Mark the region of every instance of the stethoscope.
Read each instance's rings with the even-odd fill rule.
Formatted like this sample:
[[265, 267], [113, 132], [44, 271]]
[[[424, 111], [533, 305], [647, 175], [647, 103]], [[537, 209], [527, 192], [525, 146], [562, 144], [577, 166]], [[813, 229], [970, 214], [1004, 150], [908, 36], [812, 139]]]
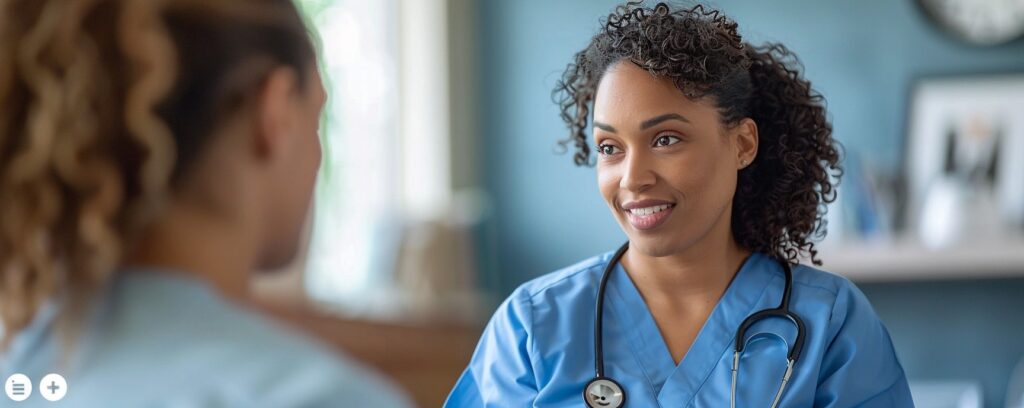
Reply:
[[[618, 382], [604, 375], [604, 363], [602, 341], [603, 307], [607, 282], [614, 268], [628, 248], [628, 241], [618, 249], [605, 268], [599, 286], [596, 305], [594, 344], [595, 356], [595, 376], [585, 387], [583, 396], [588, 408], [618, 408], [624, 405], [626, 397], [625, 391]], [[747, 317], [739, 327], [736, 334], [732, 370], [732, 378], [730, 394], [730, 407], [735, 408], [737, 377], [740, 357], [745, 345], [744, 336], [748, 328], [760, 320], [770, 317], [782, 317], [791, 321], [797, 328], [796, 339], [787, 356], [787, 368], [770, 408], [776, 408], [791, 376], [794, 364], [798, 359], [804, 342], [805, 328], [803, 321], [797, 314], [789, 310], [789, 302], [792, 289], [792, 271], [789, 263], [780, 261], [785, 273], [785, 283], [783, 297], [778, 307], [759, 311]]]

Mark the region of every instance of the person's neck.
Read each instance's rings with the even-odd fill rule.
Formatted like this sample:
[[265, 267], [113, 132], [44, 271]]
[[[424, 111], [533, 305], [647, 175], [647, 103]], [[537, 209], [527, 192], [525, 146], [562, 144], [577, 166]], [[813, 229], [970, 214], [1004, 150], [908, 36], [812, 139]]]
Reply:
[[249, 287], [249, 276], [254, 265], [254, 233], [241, 227], [242, 223], [192, 206], [172, 204], [138, 236], [133, 247], [129, 248], [125, 261], [126, 266], [145, 267], [155, 267], [196, 277], [211, 285], [223, 295], [234, 298], [242, 298], [247, 294]]
[[623, 266], [644, 298], [649, 302], [668, 304], [683, 308], [695, 304], [712, 305], [717, 303], [746, 259], [750, 255], [750, 251], [740, 247], [729, 232], [723, 237], [707, 238], [677, 253], [665, 256], [655, 257], [647, 255], [633, 248], [629, 249], [623, 257]]

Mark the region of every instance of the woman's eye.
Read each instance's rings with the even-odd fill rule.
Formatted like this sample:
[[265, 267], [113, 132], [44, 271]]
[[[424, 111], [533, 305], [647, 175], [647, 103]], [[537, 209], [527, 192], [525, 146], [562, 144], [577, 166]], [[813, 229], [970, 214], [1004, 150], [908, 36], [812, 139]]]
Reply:
[[655, 146], [660, 147], [669, 146], [677, 143], [681, 141], [680, 137], [674, 136], [669, 136], [665, 135], [667, 136], [662, 136], [658, 137], [655, 141]]
[[601, 155], [609, 155], [617, 153], [618, 148], [612, 145], [608, 144], [601, 144], [599, 145], [598, 146], [598, 150]]

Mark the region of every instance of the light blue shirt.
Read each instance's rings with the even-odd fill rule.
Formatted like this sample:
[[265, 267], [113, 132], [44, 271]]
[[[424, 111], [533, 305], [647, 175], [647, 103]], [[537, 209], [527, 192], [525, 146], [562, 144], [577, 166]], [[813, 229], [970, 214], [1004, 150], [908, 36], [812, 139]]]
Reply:
[[[294, 334], [273, 322], [222, 298], [201, 282], [184, 275], [147, 270], [121, 273], [87, 321], [86, 331], [74, 342], [71, 363], [62, 366], [58, 361], [63, 347], [54, 329], [54, 309], [51, 305], [41, 311], [28, 329], [18, 333], [0, 365], [3, 378], [15, 372], [25, 374], [33, 381], [32, 395], [17, 407], [399, 407], [411, 406], [399, 391], [373, 372], [315, 342]], [[68, 382], [66, 398], [58, 402], [47, 401], [40, 395], [39, 380], [51, 371], [63, 375]], [[9, 402], [6, 395], [0, 394], [0, 400]]]
[[[470, 363], [447, 400], [446, 407], [582, 407], [584, 386], [594, 377], [594, 327], [595, 305], [601, 275], [612, 254], [608, 253], [526, 283], [517, 289], [498, 309], [487, 326]], [[609, 280], [606, 294], [603, 332], [605, 373], [625, 388], [627, 407], [728, 407], [735, 334], [742, 321], [756, 311], [777, 307], [784, 291], [783, 267], [767, 256], [756, 253], [749, 257], [721, 298], [681, 362], [676, 365], [644, 300], [621, 265], [615, 268]], [[862, 293], [846, 279], [805, 266], [794, 267], [791, 307], [806, 323], [806, 342], [779, 407], [913, 407], [906, 377], [896, 357], [887, 331]], [[756, 324], [748, 330], [737, 383], [737, 407], [769, 407], [786, 369], [786, 353], [796, 337], [796, 327], [787, 320], [772, 318]]]

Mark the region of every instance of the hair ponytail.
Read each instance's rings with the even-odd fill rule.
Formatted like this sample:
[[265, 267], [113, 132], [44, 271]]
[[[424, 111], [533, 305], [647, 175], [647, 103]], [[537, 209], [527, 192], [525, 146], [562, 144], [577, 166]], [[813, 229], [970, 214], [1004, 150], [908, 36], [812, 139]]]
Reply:
[[750, 59], [749, 73], [752, 91], [747, 114], [757, 123], [759, 134], [758, 156], [751, 165], [740, 172], [736, 197], [734, 201], [733, 232], [742, 245], [795, 263], [803, 256], [820, 265], [812, 240], [824, 235], [824, 205], [836, 199], [835, 183], [841, 175], [839, 145], [832, 138], [832, 127], [827, 118], [824, 98], [811, 88], [810, 82], [801, 76], [798, 58], [784, 46], [776, 43], [756, 47], [746, 44], [746, 54]]

